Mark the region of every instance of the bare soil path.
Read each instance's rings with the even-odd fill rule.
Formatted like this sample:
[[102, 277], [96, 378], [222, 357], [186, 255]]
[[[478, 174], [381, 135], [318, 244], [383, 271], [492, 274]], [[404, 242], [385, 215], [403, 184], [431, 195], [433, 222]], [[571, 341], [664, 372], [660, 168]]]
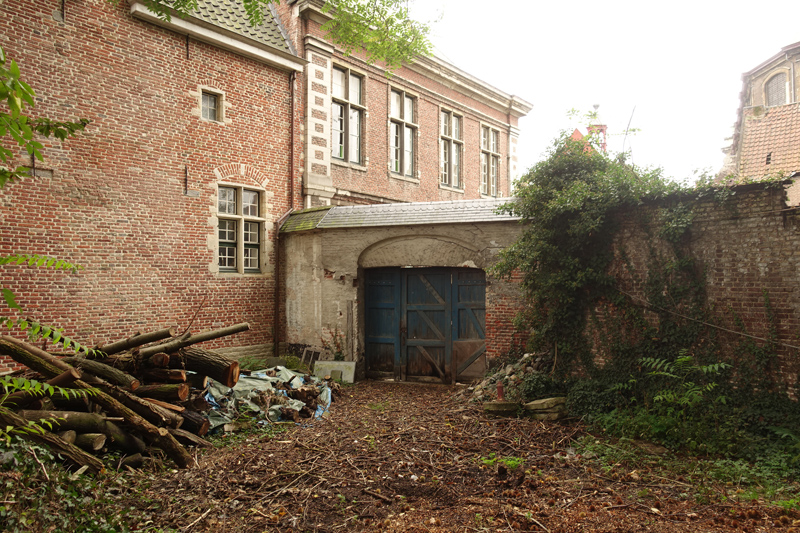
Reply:
[[583, 427], [574, 423], [539, 422], [525, 419], [486, 419], [479, 406], [453, 399], [454, 388], [432, 385], [365, 382], [344, 388], [327, 418], [268, 438], [251, 435], [236, 445], [202, 452], [198, 455], [199, 467], [166, 475], [141, 473], [141, 481], [120, 498], [131, 511], [131, 528], [157, 531], [174, 529], [186, 532], [327, 532], [372, 531], [411, 532], [578, 532], [797, 531], [800, 516], [752, 502], [740, 502], [723, 487], [704, 487], [702, 499], [683, 478], [671, 479], [653, 468], [658, 459], [606, 469], [573, 453], [572, 440], [586, 434]]

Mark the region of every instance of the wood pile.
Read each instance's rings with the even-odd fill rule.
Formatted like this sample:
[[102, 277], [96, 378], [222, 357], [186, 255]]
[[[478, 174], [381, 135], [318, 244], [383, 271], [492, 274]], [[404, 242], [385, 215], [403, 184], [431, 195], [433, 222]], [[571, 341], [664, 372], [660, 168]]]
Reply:
[[45, 396], [20, 391], [7, 396], [0, 406], [0, 425], [21, 428], [37, 423], [49, 432], [23, 432], [24, 438], [50, 447], [68, 462], [92, 473], [103, 471], [103, 463], [93, 454], [109, 445], [127, 455], [121, 466], [141, 467], [146, 456], [167, 455], [179, 468], [190, 468], [195, 462], [184, 445], [210, 446], [202, 437], [209, 431], [209, 421], [203, 413], [210, 408], [204, 398], [210, 379], [229, 387], [235, 386], [240, 375], [239, 363], [213, 351], [197, 348], [195, 344], [245, 331], [250, 327], [245, 323], [213, 331], [175, 336], [174, 328], [167, 328], [96, 347], [91, 353], [60, 356], [14, 338], [0, 335], [0, 354], [8, 356], [36, 373], [57, 390], [79, 389], [89, 394], [56, 394]]

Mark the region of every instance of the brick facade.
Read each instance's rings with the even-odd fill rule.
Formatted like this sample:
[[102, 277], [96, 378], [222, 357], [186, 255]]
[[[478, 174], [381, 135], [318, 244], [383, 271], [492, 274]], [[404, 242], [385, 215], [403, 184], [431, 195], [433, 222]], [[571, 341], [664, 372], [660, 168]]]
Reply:
[[[779, 344], [773, 369], [787, 385], [797, 385], [800, 368], [798, 349], [797, 333], [800, 328], [800, 293], [796, 290], [800, 283], [800, 221], [798, 209], [786, 206], [784, 189], [753, 184], [734, 188], [736, 192], [724, 205], [710, 198], [696, 205], [694, 218], [683, 246], [686, 254], [696, 261], [695, 269], [704, 280], [707, 302], [714, 324], [724, 329], [714, 330], [724, 358], [734, 357], [738, 347], [750, 342], [764, 347], [765, 341], [741, 336], [726, 330], [744, 333], [762, 339], [770, 338], [770, 328], [774, 326]], [[645, 298], [644, 287], [653, 244], [662, 204], [645, 206], [621, 216], [622, 228], [616, 241], [617, 252], [624, 249], [625, 254], [618, 253], [616, 263], [612, 268], [623, 290], [639, 299], [635, 304], [640, 305]], [[765, 294], [769, 299], [775, 321], [769, 320]], [[665, 257], [671, 257], [671, 252], [666, 247], [659, 252]], [[649, 318], [655, 321], [655, 313]]]
[[[273, 341], [275, 221], [289, 209], [290, 156], [295, 153], [294, 169], [301, 169], [302, 137], [299, 132], [301, 115], [291, 116], [290, 82], [293, 70], [269, 65], [131, 17], [128, 2], [68, 2], [63, 23], [56, 3], [46, 0], [0, 3], [0, 46], [20, 65], [22, 76], [38, 93], [34, 114], [61, 120], [91, 119], [87, 130], [66, 142], [48, 141], [44, 150], [45, 161], [36, 163], [37, 176], [0, 189], [0, 256], [14, 252], [43, 254], [67, 259], [84, 267], [76, 274], [23, 267], [3, 267], [3, 285], [13, 290], [24, 309], [38, 320], [61, 327], [68, 336], [90, 345], [174, 324], [183, 330], [202, 305], [191, 329], [196, 331], [248, 321], [252, 330], [216, 344], [263, 345]], [[224, 182], [261, 191], [261, 274], [223, 274], [217, 267], [217, 186]], [[221, 95], [224, 112], [219, 122], [200, 118], [200, 96], [205, 88]], [[290, 146], [292, 118], [297, 131], [294, 150]], [[299, 180], [294, 205], [301, 204]], [[17, 163], [31, 164], [22, 157]]]

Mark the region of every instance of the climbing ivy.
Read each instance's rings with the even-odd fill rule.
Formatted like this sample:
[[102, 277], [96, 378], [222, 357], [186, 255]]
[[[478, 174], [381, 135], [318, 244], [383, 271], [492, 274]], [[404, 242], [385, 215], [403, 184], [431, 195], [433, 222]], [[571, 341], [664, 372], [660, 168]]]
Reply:
[[[794, 440], [775, 435], [800, 435], [800, 415], [786, 385], [780, 385], [774, 370], [777, 346], [776, 317], [765, 290], [764, 295], [765, 318], [771, 327], [765, 343], [742, 335], [735, 349], [723, 352], [719, 335], [720, 311], [707, 304], [706, 273], [692, 255], [689, 244], [698, 206], [711, 200], [727, 210], [735, 210], [732, 191], [704, 182], [689, 187], [665, 180], [659, 171], [639, 168], [626, 162], [625, 157], [609, 157], [590, 142], [572, 140], [564, 135], [553, 144], [545, 159], [532, 168], [518, 183], [514, 200], [501, 209], [521, 218], [524, 227], [517, 241], [503, 252], [491, 273], [501, 278], [520, 273], [527, 304], [516, 320], [517, 326], [530, 334], [529, 349], [547, 353], [554, 359], [552, 377], [570, 385], [567, 403], [575, 414], [586, 415], [608, 431], [621, 436], [653, 439], [672, 447], [752, 459], [783, 454]], [[619, 223], [623, 210], [641, 238], [634, 258]], [[743, 321], [733, 314], [738, 332], [747, 334]]]

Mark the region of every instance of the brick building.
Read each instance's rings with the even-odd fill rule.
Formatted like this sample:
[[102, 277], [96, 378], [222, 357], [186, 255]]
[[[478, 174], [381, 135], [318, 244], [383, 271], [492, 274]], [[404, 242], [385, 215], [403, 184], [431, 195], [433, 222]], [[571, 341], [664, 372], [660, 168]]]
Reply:
[[[271, 7], [262, 26], [251, 28], [234, 2], [202, 0], [192, 17], [160, 21], [139, 0], [86, 2], [33, 1], [0, 3], [0, 46], [21, 66], [22, 76], [38, 92], [34, 115], [64, 120], [91, 119], [87, 130], [66, 142], [48, 141], [31, 177], [0, 190], [0, 256], [19, 251], [66, 258], [84, 268], [75, 274], [14, 266], [3, 268], [3, 286], [12, 289], [28, 313], [88, 345], [174, 324], [197, 331], [248, 321], [251, 330], [213, 343], [217, 348], [247, 347], [249, 354], [268, 354], [278, 342], [313, 343], [313, 336], [286, 337], [286, 321], [311, 320], [306, 308], [291, 299], [291, 283], [304, 283], [306, 279], [282, 277], [300, 258], [278, 241], [278, 229], [291, 212], [304, 206], [469, 200], [489, 202], [508, 195], [516, 161], [517, 120], [532, 108], [524, 100], [508, 95], [436, 58], [426, 58], [387, 77], [380, 67], [368, 65], [359, 54], [346, 58], [324, 39], [322, 1], [290, 0]], [[469, 245], [476, 230], [467, 226], [455, 240]], [[22, 155], [15, 163], [32, 164]], [[363, 344], [363, 330], [355, 330]]]
[[518, 120], [533, 107], [524, 100], [506, 93], [435, 57], [425, 57], [398, 69], [389, 78], [381, 65], [369, 65], [359, 53], [346, 57], [326, 40], [321, 25], [330, 18], [322, 10], [324, 0], [288, 0], [278, 8], [292, 44], [308, 62], [304, 78], [306, 140], [305, 147], [304, 184], [305, 206], [458, 200], [509, 196], [512, 178], [516, 176]]
[[743, 84], [740, 96], [740, 103], [731, 146], [725, 149], [726, 158], [723, 168], [719, 174], [720, 178], [735, 177], [741, 180], [756, 180], [781, 174], [787, 176], [800, 172], [800, 42], [783, 47], [779, 53], [742, 75]]

